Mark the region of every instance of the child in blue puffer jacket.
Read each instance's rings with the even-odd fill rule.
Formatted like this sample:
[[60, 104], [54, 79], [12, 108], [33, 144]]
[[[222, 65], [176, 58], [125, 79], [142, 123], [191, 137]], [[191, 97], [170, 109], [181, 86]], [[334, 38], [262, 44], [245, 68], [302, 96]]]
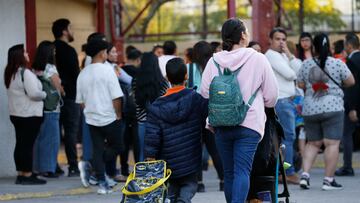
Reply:
[[165, 160], [168, 166], [172, 171], [172, 175], [169, 180], [169, 197], [172, 202], [181, 202], [190, 203], [197, 190], [197, 173], [201, 165], [201, 137], [202, 125], [207, 116], [207, 100], [193, 90], [185, 88], [185, 84], [187, 79], [187, 69], [184, 61], [180, 58], [174, 58], [169, 61], [166, 66], [167, 77], [173, 88], [169, 88], [164, 96], [157, 99], [153, 104], [148, 107], [148, 114], [146, 126], [145, 145], [145, 157], [149, 160], [158, 159]]

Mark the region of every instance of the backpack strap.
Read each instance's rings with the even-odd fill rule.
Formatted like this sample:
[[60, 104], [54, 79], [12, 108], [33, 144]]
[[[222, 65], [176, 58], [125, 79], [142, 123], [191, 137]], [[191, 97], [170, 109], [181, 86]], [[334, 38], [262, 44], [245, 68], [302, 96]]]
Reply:
[[[245, 63], [242, 65], [234, 71], [232, 71], [228, 68], [225, 68], [224, 71], [228, 71], [232, 72], [235, 76], [237, 76], [241, 69], [245, 64]], [[213, 56], [212, 60], [213, 58], [213, 61], [216, 66], [218, 70], [219, 75], [223, 75], [221, 72], [220, 66], [215, 60]]]
[[189, 65], [189, 82], [188, 86], [189, 88], [193, 88], [194, 84], [194, 72], [193, 74], [194, 69], [194, 65], [195, 64], [191, 63]]
[[214, 63], [218, 70], [219, 76], [222, 75], [221, 68], [220, 70], [220, 66], [215, 60], [213, 56], [212, 58]]
[[21, 68], [21, 73], [20, 71], [21, 79], [21, 80], [23, 84], [25, 95], [27, 95], [27, 93], [25, 87], [24, 78], [25, 68]]
[[248, 108], [250, 108], [254, 101], [256, 97], [259, 90], [260, 90], [261, 86], [257, 88], [257, 89], [252, 95], [249, 100], [247, 104]]

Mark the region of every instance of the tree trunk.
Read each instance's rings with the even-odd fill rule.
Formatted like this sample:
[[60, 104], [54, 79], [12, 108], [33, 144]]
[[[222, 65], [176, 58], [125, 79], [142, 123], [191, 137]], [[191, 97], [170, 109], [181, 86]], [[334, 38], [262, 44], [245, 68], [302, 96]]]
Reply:
[[[149, 24], [152, 19], [155, 15], [159, 8], [164, 4], [168, 2], [174, 1], [176, 0], [155, 0], [150, 6], [149, 11], [145, 18], [143, 19], [141, 29], [141, 34], [143, 35], [145, 35]], [[143, 36], [142, 42], [143, 41], [145, 41], [145, 37]]]

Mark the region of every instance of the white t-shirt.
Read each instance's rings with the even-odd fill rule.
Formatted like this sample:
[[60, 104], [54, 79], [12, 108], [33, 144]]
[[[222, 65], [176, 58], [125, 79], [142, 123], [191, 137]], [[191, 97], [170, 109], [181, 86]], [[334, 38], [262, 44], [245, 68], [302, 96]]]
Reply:
[[115, 110], [113, 106], [113, 100], [123, 96], [123, 93], [115, 73], [112, 67], [101, 63], [95, 63], [87, 66], [81, 71], [78, 77], [77, 82], [77, 88], [76, 103], [85, 103], [84, 115], [85, 113], [85, 119], [87, 124], [100, 127], [105, 126], [111, 123], [116, 120], [116, 114]]
[[162, 56], [161, 56], [157, 59], [159, 59], [159, 66], [162, 73], [163, 77], [166, 77], [166, 65], [168, 61], [176, 57], [177, 56], [171, 55], [164, 55]]

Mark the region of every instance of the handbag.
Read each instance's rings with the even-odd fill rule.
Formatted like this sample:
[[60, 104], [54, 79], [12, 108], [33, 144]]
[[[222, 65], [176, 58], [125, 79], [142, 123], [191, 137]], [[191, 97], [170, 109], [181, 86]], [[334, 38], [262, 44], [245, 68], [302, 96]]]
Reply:
[[168, 201], [167, 196], [167, 187], [166, 182], [171, 174], [171, 170], [166, 168], [166, 162], [162, 160], [156, 160], [158, 161], [153, 161], [139, 162], [135, 164], [133, 172], [129, 175], [127, 181], [122, 189], [123, 197], [121, 203], [165, 203]]

